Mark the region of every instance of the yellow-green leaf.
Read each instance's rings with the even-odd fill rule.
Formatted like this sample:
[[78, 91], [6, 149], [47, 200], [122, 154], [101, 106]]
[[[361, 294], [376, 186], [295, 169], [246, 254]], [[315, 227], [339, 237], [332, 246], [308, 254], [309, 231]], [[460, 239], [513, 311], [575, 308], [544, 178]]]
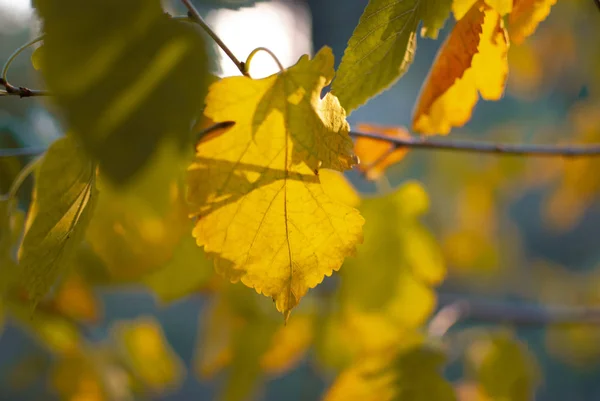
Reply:
[[421, 36], [433, 39], [437, 39], [440, 29], [442, 29], [451, 12], [452, 0], [437, 0], [435, 1], [431, 0], [425, 2], [422, 20], [423, 20], [423, 25], [421, 29]]
[[68, 136], [59, 139], [52, 144], [43, 158], [36, 175], [34, 198], [27, 217], [26, 230], [19, 252], [19, 267], [25, 287], [35, 303], [47, 292], [59, 275], [67, 269], [68, 264], [84, 234], [93, 212], [96, 197], [94, 164], [83, 154], [81, 147], [77, 146], [72, 137]]
[[440, 350], [426, 345], [413, 343], [406, 346], [398, 352], [370, 355], [363, 358], [341, 373], [326, 394], [323, 401], [447, 401], [455, 401], [456, 397], [451, 384], [444, 379], [440, 372], [446, 358]]
[[84, 7], [79, 0], [37, 0], [36, 8], [44, 23], [44, 50], [41, 57], [42, 74], [72, 131], [87, 152], [99, 161], [100, 168], [114, 184], [123, 184], [129, 181], [140, 168], [145, 165], [165, 138], [173, 138], [181, 149], [188, 150], [192, 145], [190, 127], [202, 104], [206, 89], [206, 51], [202, 35], [197, 26], [184, 21], [175, 20], [163, 13], [160, 0], [94, 0], [86, 1]]
[[433, 7], [437, 8], [439, 1], [433, 0], [370, 0], [361, 17], [359, 22], [350, 39], [332, 85], [332, 91], [339, 99], [348, 114], [369, 99], [392, 85], [405, 73], [412, 62], [416, 48], [416, 32], [419, 21], [426, 13], [430, 24], [438, 18], [432, 17]]
[[477, 384], [478, 389], [483, 395], [485, 400], [494, 401], [502, 401], [506, 400], [517, 401], [527, 401], [535, 398], [535, 389], [539, 383], [539, 369], [533, 355], [527, 348], [526, 344], [521, 343], [506, 331], [484, 335], [471, 342], [466, 354], [467, 358], [467, 376], [472, 378]]
[[42, 69], [42, 61], [44, 57], [43, 53], [45, 52], [45, 49], [43, 45], [39, 46], [33, 50], [31, 57], [32, 66], [33, 66], [35, 70], [39, 70], [38, 71]]
[[193, 213], [199, 217], [193, 233], [198, 242], [215, 261], [216, 271], [233, 282], [239, 281], [274, 299], [277, 309], [287, 316], [309, 289], [314, 287], [340, 267], [345, 257], [353, 253], [356, 245], [362, 241], [362, 218], [358, 211], [332, 198], [324, 189], [318, 174], [319, 167], [340, 170], [349, 169], [353, 163], [352, 147], [344, 112], [335, 96], [328, 94], [321, 100], [320, 93], [333, 77], [333, 56], [330, 48], [323, 48], [311, 61], [306, 55], [294, 66], [281, 73], [259, 80], [242, 77], [226, 78], [212, 85], [207, 98], [206, 116], [216, 122], [234, 120], [236, 125], [218, 136], [207, 138], [198, 145], [196, 158], [188, 173], [188, 199]]
[[154, 317], [140, 317], [131, 321], [118, 322], [112, 329], [112, 334], [121, 352], [133, 374], [142, 381], [145, 387], [157, 392], [172, 390], [181, 385], [185, 371], [185, 366], [179, 357], [171, 347], [167, 341], [159, 322]]

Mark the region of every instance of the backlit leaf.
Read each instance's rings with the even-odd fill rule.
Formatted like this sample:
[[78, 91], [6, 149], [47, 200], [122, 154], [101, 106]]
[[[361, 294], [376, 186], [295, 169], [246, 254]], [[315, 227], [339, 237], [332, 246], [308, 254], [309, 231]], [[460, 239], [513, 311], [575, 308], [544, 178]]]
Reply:
[[416, 48], [416, 32], [419, 21], [423, 17], [424, 9], [435, 6], [438, 1], [430, 0], [421, 1], [417, 0], [371, 0], [365, 9], [349, 41], [332, 86], [332, 91], [339, 99], [341, 104], [349, 113], [377, 94], [391, 86], [405, 73], [412, 62]]
[[[376, 180], [385, 174], [388, 167], [401, 161], [408, 151], [408, 149], [400, 147], [392, 151], [394, 147], [392, 143], [364, 137], [359, 137], [355, 142], [355, 152], [360, 161], [359, 168], [369, 180]], [[406, 139], [411, 137], [404, 127], [385, 127], [367, 124], [358, 124], [357, 129], [363, 132], [380, 134], [391, 137], [396, 137]]]
[[114, 184], [125, 184], [145, 164], [165, 138], [172, 138], [181, 149], [188, 150], [192, 143], [190, 129], [192, 121], [202, 104], [206, 89], [206, 50], [202, 36], [197, 27], [189, 23], [172, 19], [164, 13], [159, 0], [139, 0], [123, 2], [118, 0], [93, 0], [82, 3], [77, 0], [36, 0], [36, 9], [43, 20], [45, 33], [44, 50], [41, 56], [42, 74], [57, 103], [61, 108], [72, 131], [87, 152], [99, 161], [100, 168]]
[[473, 6], [478, 3], [482, 5], [485, 4], [496, 11], [503, 16], [511, 12], [513, 7], [513, 0], [453, 0], [452, 5], [452, 10], [456, 20], [462, 19]]
[[508, 48], [508, 37], [499, 13], [485, 4], [480, 0], [474, 4], [464, 17], [459, 20], [440, 50], [421, 91], [413, 117], [413, 129], [424, 134], [448, 134], [452, 127], [462, 126], [469, 120], [479, 96], [487, 100], [499, 100], [504, 92], [508, 70], [507, 54]]
[[557, 0], [514, 0], [514, 8], [509, 17], [508, 31], [511, 39], [514, 43], [518, 44], [522, 42], [529, 36], [534, 33], [539, 23], [545, 19], [549, 14], [552, 6], [556, 4]]
[[119, 345], [123, 355], [134, 375], [140, 379], [146, 387], [155, 392], [161, 392], [179, 387], [185, 373], [185, 368], [182, 361], [170, 346], [165, 337], [159, 322], [151, 317], [140, 317], [135, 320], [117, 323], [112, 330], [114, 338]]
[[287, 316], [309, 289], [320, 283], [324, 277], [339, 269], [345, 257], [353, 253], [356, 245], [362, 241], [362, 218], [358, 211], [328, 196], [320, 182], [318, 168], [328, 168], [340, 171], [350, 168], [353, 163], [352, 147], [344, 112], [336, 98], [330, 94], [320, 99], [321, 90], [333, 76], [333, 57], [330, 48], [324, 48], [311, 61], [306, 55], [294, 66], [279, 74], [258, 80], [242, 77], [226, 78], [212, 85], [207, 98], [206, 116], [216, 122], [233, 120], [236, 124], [225, 133], [202, 141], [197, 148], [197, 156], [188, 173], [188, 199], [193, 213], [199, 217], [193, 234], [209, 256], [214, 257], [216, 270], [233, 282], [241, 281], [258, 292], [273, 298], [279, 311]]
[[55, 141], [44, 156], [36, 176], [34, 199], [27, 217], [25, 236], [19, 250], [19, 263], [23, 282], [34, 303], [44, 296], [59, 275], [67, 269], [70, 260], [83, 237], [94, 208], [96, 197], [94, 165], [86, 157], [71, 137], [67, 136]]

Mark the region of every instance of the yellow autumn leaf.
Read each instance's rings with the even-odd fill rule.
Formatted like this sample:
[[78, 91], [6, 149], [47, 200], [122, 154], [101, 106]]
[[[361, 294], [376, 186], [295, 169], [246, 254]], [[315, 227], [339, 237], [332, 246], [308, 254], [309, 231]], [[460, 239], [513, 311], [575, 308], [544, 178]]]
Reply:
[[354, 159], [345, 114], [336, 97], [330, 94], [321, 99], [321, 89], [330, 82], [333, 75], [333, 56], [330, 48], [324, 48], [311, 60], [305, 55], [296, 64], [285, 71], [260, 80], [243, 77], [226, 78], [210, 86], [205, 116], [215, 122], [234, 121], [235, 125], [223, 134], [203, 140], [198, 146], [196, 158], [188, 172], [188, 199], [193, 214], [198, 217], [193, 234], [209, 256], [214, 257], [216, 271], [233, 282], [241, 281], [258, 292], [274, 299], [277, 309], [287, 317], [307, 291], [340, 267], [345, 257], [354, 253], [355, 246], [362, 241], [363, 220], [358, 211], [330, 197], [324, 189], [318, 174], [320, 167], [342, 171], [351, 167]]
[[514, 0], [514, 8], [508, 19], [508, 30], [511, 40], [517, 44], [521, 43], [529, 36], [534, 33], [539, 23], [548, 17], [551, 7], [556, 4], [557, 0]]
[[502, 16], [510, 13], [513, 9], [513, 0], [453, 0], [452, 5], [452, 10], [455, 17], [457, 21], [463, 18], [467, 13], [476, 3], [483, 4], [483, 2], [490, 7], [498, 12]]
[[118, 322], [112, 329], [112, 334], [129, 366], [136, 376], [143, 382], [145, 386], [155, 391], [164, 391], [176, 388], [182, 383], [185, 372], [185, 366], [179, 357], [170, 346], [166, 339], [160, 324], [154, 317], [140, 317], [132, 321]]
[[425, 134], [448, 134], [452, 128], [464, 125], [471, 117], [472, 112], [480, 94], [484, 100], [499, 100], [504, 92], [508, 71], [507, 55], [509, 44], [500, 14], [480, 0], [473, 5], [464, 17], [459, 20], [440, 50], [421, 91], [413, 116], [413, 130]]
[[[369, 180], [376, 180], [384, 174], [388, 167], [401, 161], [409, 150], [406, 148], [400, 147], [392, 151], [394, 145], [389, 142], [363, 137], [359, 137], [355, 142], [354, 148], [356, 154], [360, 161], [359, 168]], [[410, 135], [404, 127], [386, 127], [368, 124], [357, 124], [357, 130], [368, 133], [374, 133], [392, 137], [396, 137], [404, 139], [410, 138]]]

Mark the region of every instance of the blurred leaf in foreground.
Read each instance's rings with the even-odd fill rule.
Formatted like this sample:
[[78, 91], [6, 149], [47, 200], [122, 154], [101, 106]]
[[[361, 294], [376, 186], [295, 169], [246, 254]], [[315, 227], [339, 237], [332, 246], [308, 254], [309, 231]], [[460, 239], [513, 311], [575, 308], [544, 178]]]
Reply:
[[35, 304], [45, 295], [58, 277], [66, 271], [78, 245], [83, 238], [94, 209], [97, 193], [95, 186], [95, 166], [83, 153], [72, 137], [66, 136], [54, 142], [43, 157], [36, 174], [34, 196], [27, 218], [25, 235], [19, 251], [19, 265], [25, 287]]
[[85, 151], [99, 161], [100, 168], [114, 185], [129, 183], [166, 139], [174, 141], [181, 152], [189, 150], [193, 142], [190, 130], [193, 118], [202, 107], [207, 85], [207, 56], [203, 38], [197, 26], [170, 18], [163, 12], [160, 0], [89, 0], [84, 4], [77, 0], [36, 0], [36, 9], [42, 19], [45, 33], [44, 48], [40, 58], [42, 75], [75, 136], [82, 144]]

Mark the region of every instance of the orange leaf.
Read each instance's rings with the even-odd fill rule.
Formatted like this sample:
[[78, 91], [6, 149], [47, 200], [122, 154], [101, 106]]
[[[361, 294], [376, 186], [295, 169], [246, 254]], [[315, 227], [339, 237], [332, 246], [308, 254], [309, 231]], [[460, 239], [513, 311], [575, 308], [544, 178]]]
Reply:
[[520, 43], [524, 41], [524, 39], [533, 34], [540, 22], [547, 18], [550, 12], [551, 7], [555, 4], [557, 0], [514, 0], [513, 10], [509, 18], [509, 30], [510, 36], [515, 43]]
[[[401, 147], [393, 151], [394, 145], [389, 142], [363, 137], [359, 137], [356, 141], [354, 147], [355, 153], [360, 160], [359, 168], [361, 172], [365, 173], [366, 179], [375, 180], [382, 176], [387, 168], [403, 159], [408, 149]], [[358, 130], [368, 133], [375, 133], [391, 137], [404, 138], [411, 138], [405, 127], [388, 127], [366, 124], [358, 124]]]
[[442, 47], [423, 87], [413, 117], [413, 130], [426, 134], [448, 134], [452, 127], [459, 127], [465, 124], [471, 117], [473, 109], [478, 99], [478, 92], [485, 100], [499, 100], [504, 92], [508, 71], [507, 53], [509, 45], [508, 36], [504, 28], [500, 13], [486, 5], [482, 0], [473, 5], [464, 17], [458, 21], [450, 35]]

